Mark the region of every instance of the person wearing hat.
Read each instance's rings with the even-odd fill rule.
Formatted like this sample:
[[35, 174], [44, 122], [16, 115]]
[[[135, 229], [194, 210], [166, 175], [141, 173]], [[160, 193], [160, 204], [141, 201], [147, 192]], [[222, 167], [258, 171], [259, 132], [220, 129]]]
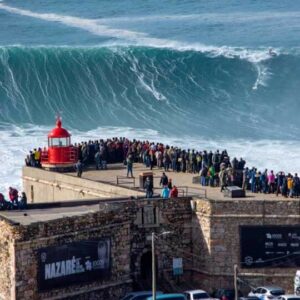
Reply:
[[144, 188], [146, 191], [146, 198], [152, 198], [153, 194], [153, 183], [150, 178], [149, 175], [146, 179], [146, 180], [144, 184]]

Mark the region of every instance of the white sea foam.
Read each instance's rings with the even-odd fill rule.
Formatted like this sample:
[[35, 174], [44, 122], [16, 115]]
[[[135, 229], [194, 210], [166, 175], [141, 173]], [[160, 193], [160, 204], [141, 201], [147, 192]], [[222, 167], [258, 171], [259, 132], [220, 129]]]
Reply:
[[[241, 157], [245, 158], [249, 167], [255, 166], [262, 170], [266, 168], [270, 170], [278, 171], [282, 170], [290, 172], [300, 172], [300, 162], [298, 158], [299, 141], [280, 141], [262, 140], [254, 141], [238, 139], [227, 140], [223, 139], [207, 140], [206, 138], [186, 136], [180, 137], [164, 135], [154, 130], [146, 129], [137, 129], [126, 127], [103, 127], [85, 132], [75, 130], [71, 131], [73, 142], [77, 142], [102, 138], [126, 136], [131, 139], [147, 139], [151, 141], [160, 142], [184, 148], [203, 150], [227, 149], [231, 157]], [[24, 164], [24, 159], [27, 153], [33, 148], [46, 145], [46, 136], [51, 127], [46, 127], [31, 125], [21, 127], [9, 125], [10, 126], [1, 126], [0, 163], [0, 192], [7, 194], [8, 186], [14, 186], [21, 190], [21, 169]]]
[[267, 20], [289, 18], [300, 18], [300, 13], [296, 11], [294, 12], [282, 12], [260, 11], [262, 12], [248, 13], [250, 12], [212, 13], [183, 14], [161, 15], [163, 14], [157, 15], [131, 16], [129, 17], [120, 17], [102, 18], [101, 21], [106, 23], [117, 22], [124, 22], [128, 23], [143, 22], [147, 21], [151, 22], [162, 21], [193, 21], [209, 23], [210, 22], [217, 23], [241, 23], [252, 22], [262, 20]]

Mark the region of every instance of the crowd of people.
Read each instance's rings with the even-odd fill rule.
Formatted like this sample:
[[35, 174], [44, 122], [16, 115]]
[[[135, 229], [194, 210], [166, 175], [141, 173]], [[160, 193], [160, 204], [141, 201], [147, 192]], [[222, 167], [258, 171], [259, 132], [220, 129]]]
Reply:
[[[77, 175], [80, 177], [85, 166], [94, 165], [97, 170], [103, 170], [107, 169], [107, 165], [113, 163], [125, 163], [127, 170], [127, 177], [133, 177], [133, 164], [137, 162], [142, 163], [151, 170], [155, 167], [162, 169], [165, 173], [170, 171], [199, 174], [200, 178], [200, 184], [203, 186], [220, 187], [221, 191], [227, 186], [234, 185], [240, 186], [245, 190], [249, 190], [255, 193], [270, 193], [281, 194], [286, 197], [300, 197], [300, 185], [298, 175], [284, 174], [282, 171], [276, 174], [272, 171], [259, 171], [255, 168], [249, 169], [245, 167], [246, 161], [242, 158], [238, 159], [233, 157], [232, 161], [226, 150], [221, 151], [198, 151], [191, 149], [186, 150], [176, 147], [153, 142], [122, 138], [108, 138], [110, 139], [75, 143], [74, 146], [78, 150]], [[25, 161], [28, 166], [40, 167], [40, 162], [42, 150], [39, 148], [30, 152]]]
[[25, 159], [25, 164], [26, 166], [37, 167], [41, 167], [41, 166], [42, 148], [34, 148], [33, 150], [29, 152]]
[[1, 193], [0, 194], [0, 210], [4, 210], [21, 209], [26, 209], [27, 205], [27, 197], [24, 191], [20, 195], [19, 194], [18, 190], [12, 187], [9, 187], [8, 196], [8, 200], [4, 198], [6, 197]]
[[272, 169], [269, 173], [267, 169], [265, 171], [261, 172], [254, 168], [250, 169], [246, 168], [243, 171], [243, 183], [242, 185], [243, 189], [248, 189], [255, 193], [276, 193], [276, 195], [280, 194], [286, 197], [300, 197], [300, 180], [297, 173], [293, 175], [289, 173], [287, 175], [283, 172], [278, 172], [276, 175]]

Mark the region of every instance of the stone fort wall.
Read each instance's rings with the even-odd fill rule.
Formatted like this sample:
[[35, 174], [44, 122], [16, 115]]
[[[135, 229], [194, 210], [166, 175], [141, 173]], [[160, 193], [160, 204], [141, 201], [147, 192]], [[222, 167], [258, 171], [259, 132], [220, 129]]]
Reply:
[[193, 217], [194, 233], [193, 239], [194, 253], [201, 253], [205, 258], [194, 258], [194, 268], [196, 272], [194, 276], [194, 280], [201, 280], [201, 286], [205, 287], [208, 291], [212, 291], [216, 286], [221, 287], [233, 287], [233, 268], [236, 263], [239, 268], [239, 277], [254, 286], [270, 284], [277, 285], [284, 287], [288, 292], [293, 293], [294, 288], [293, 283], [297, 267], [289, 268], [282, 267], [278, 268], [267, 267], [263, 268], [247, 268], [241, 264], [240, 249], [240, 227], [245, 225], [250, 226], [255, 226], [260, 225], [264, 226], [300, 225], [300, 201], [291, 199], [281, 200], [254, 200], [249, 199], [239, 200], [228, 200], [218, 201], [203, 199], [194, 201], [195, 213]]
[[[190, 224], [191, 212], [190, 199], [185, 198], [167, 202], [161, 199], [153, 201], [139, 200], [104, 206], [99, 205], [99, 211], [78, 216], [68, 216], [45, 222], [41, 221], [23, 225], [19, 223], [12, 223], [2, 218], [1, 225], [0, 238], [2, 249], [0, 257], [0, 264], [4, 271], [0, 273], [0, 294], [3, 299], [112, 299], [118, 299], [131, 289], [133, 281], [139, 281], [142, 267], [141, 263], [143, 255], [150, 251], [151, 242], [149, 238], [154, 231], [157, 235], [165, 231], [169, 231], [173, 234], [159, 237], [156, 242], [157, 272], [160, 279], [164, 277], [164, 271], [172, 269], [172, 258], [181, 255], [182, 251], [189, 254], [192, 250], [191, 236], [192, 229]], [[79, 241], [91, 240], [109, 236], [111, 240], [111, 259], [112, 263], [111, 274], [107, 280], [97, 280], [86, 283], [72, 285], [61, 288], [54, 288], [48, 291], [40, 291], [38, 287], [38, 255], [40, 249], [73, 243]], [[191, 269], [191, 264], [186, 263], [183, 267], [187, 270]]]
[[[210, 292], [219, 287], [233, 287], [233, 264], [239, 265], [239, 276], [254, 286], [265, 284], [276, 284], [285, 288], [289, 292], [293, 292], [293, 280], [297, 267], [285, 268], [246, 268], [241, 263], [240, 226], [300, 225], [300, 201], [296, 199], [275, 200], [257, 200], [249, 197], [242, 200], [224, 198], [223, 200], [182, 198], [165, 200], [161, 199], [145, 200], [140, 199], [106, 206], [104, 201], [99, 207], [99, 211], [78, 216], [68, 216], [45, 222], [41, 221], [27, 225], [15, 224], [2, 218], [0, 236], [0, 266], [3, 270], [0, 274], [0, 296], [4, 299], [49, 299], [78, 298], [86, 299], [92, 295], [95, 299], [103, 297], [118, 297], [132, 288], [132, 282], [139, 283], [142, 276], [147, 277], [147, 272], [141, 276], [145, 267], [143, 263], [151, 251], [151, 232], [158, 234], [167, 231], [173, 233], [156, 239], [156, 249], [158, 282], [174, 281], [172, 274], [172, 258], [182, 258], [184, 273], [180, 280], [195, 288], [202, 288]], [[111, 277], [105, 281], [99, 281], [43, 292], [38, 291], [37, 274], [37, 254], [39, 249], [84, 240], [108, 236], [112, 238], [112, 253], [113, 263]], [[30, 202], [56, 202], [61, 200], [114, 198], [135, 193], [139, 196], [144, 193], [99, 182], [95, 182], [66, 175], [29, 168], [24, 168], [23, 173], [24, 186]]]
[[[25, 226], [16, 224], [12, 224], [2, 221], [0, 240], [4, 243], [8, 245], [2, 253], [0, 260], [2, 268], [0, 286], [0, 293], [3, 299], [60, 299], [65, 298], [88, 299], [93, 296], [93, 299], [118, 298], [131, 283], [130, 275], [130, 223], [125, 216], [119, 216], [113, 213], [96, 213], [78, 217], [71, 217], [45, 222], [40, 222]], [[56, 289], [46, 292], [39, 292], [37, 279], [38, 275], [38, 250], [42, 248], [96, 238], [107, 237], [108, 235], [111, 239], [111, 253], [113, 260], [110, 279], [99, 282], [98, 281], [80, 285], [73, 285], [68, 287]]]

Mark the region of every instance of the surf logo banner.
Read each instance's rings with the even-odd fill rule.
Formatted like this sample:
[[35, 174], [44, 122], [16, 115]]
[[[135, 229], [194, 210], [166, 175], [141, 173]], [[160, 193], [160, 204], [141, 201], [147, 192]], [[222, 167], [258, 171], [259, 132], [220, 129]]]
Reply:
[[111, 264], [110, 251], [110, 238], [104, 238], [106, 239], [83, 241], [72, 243], [60, 246], [56, 246], [40, 249], [38, 253], [38, 287], [40, 291], [50, 290], [54, 288], [63, 287], [73, 284], [80, 284], [91, 281], [108, 278], [110, 274]]
[[300, 251], [300, 226], [241, 226], [240, 231], [241, 259], [241, 265], [246, 268], [262, 268], [269, 267], [273, 268], [292, 267], [300, 267], [300, 261], [299, 257]]

